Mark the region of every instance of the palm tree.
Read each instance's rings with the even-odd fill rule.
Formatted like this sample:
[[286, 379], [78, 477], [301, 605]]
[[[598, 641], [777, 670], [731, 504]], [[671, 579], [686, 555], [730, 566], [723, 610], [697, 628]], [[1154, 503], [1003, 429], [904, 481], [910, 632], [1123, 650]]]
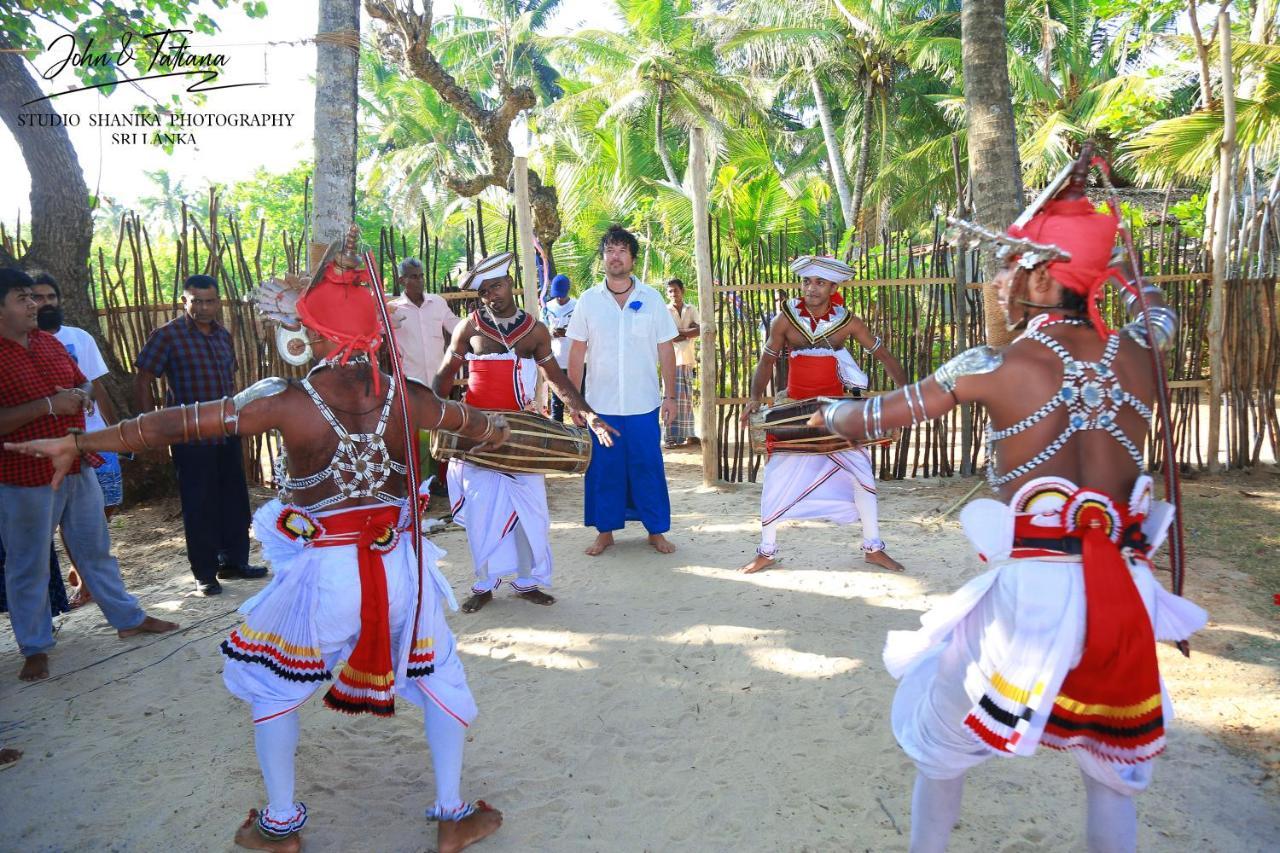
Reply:
[[726, 126], [759, 116], [760, 111], [745, 82], [719, 68], [713, 42], [700, 31], [692, 17], [693, 0], [615, 0], [623, 22], [622, 31], [581, 30], [559, 40], [558, 54], [587, 85], [567, 94], [556, 107], [562, 114], [577, 109], [584, 102], [600, 100], [610, 106], [600, 117], [600, 122], [633, 121], [639, 114], [652, 114], [653, 144], [668, 182], [677, 187], [681, 182], [669, 150], [669, 127], [686, 128], [698, 124], [721, 134]]
[[[966, 0], [961, 12], [965, 102], [968, 108], [968, 152], [975, 211], [980, 221], [1000, 224], [1012, 222], [1022, 209], [1022, 185], [1013, 109], [1009, 83], [1004, 0]], [[989, 286], [983, 289], [987, 340], [992, 345], [1007, 344], [1009, 337], [994, 289]], [[994, 279], [996, 259], [987, 258], [987, 281]]]
[[[327, 39], [318, 41], [315, 107], [315, 128], [313, 136], [316, 166], [314, 174], [315, 199], [312, 222], [312, 240], [326, 242], [340, 238], [355, 219], [356, 150], [358, 90], [358, 52], [339, 40]], [[320, 0], [318, 33], [340, 36], [349, 34], [358, 41], [360, 9], [358, 0]]]

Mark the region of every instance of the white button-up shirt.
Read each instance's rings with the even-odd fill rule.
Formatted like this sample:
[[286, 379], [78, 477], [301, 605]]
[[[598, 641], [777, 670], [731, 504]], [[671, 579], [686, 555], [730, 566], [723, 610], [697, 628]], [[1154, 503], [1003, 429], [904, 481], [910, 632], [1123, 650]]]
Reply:
[[587, 343], [586, 398], [592, 409], [604, 415], [634, 415], [647, 413], [659, 407], [661, 396], [658, 371], [658, 344], [673, 340], [678, 333], [667, 306], [659, 292], [637, 280], [621, 307], [603, 282], [581, 294], [567, 330], [567, 338]]
[[394, 313], [405, 318], [395, 333], [406, 376], [429, 384], [439, 368], [448, 342], [447, 338], [460, 321], [443, 298], [436, 294], [424, 293], [422, 305], [418, 307], [404, 294], [389, 301]]

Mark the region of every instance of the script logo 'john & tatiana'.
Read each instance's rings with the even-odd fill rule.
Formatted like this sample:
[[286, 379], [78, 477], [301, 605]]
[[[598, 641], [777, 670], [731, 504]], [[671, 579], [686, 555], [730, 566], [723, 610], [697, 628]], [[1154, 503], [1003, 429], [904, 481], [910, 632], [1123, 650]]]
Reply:
[[[54, 81], [66, 72], [81, 68], [115, 69], [118, 73], [109, 80], [82, 85], [26, 102], [25, 106], [43, 100], [50, 100], [77, 92], [130, 82], [182, 76], [195, 78], [186, 91], [196, 93], [236, 87], [262, 85], [258, 83], [228, 83], [213, 85], [229, 62], [228, 56], [220, 53], [199, 53], [192, 50], [185, 36], [195, 31], [184, 29], [168, 29], [149, 33], [127, 32], [121, 37], [119, 47], [100, 49], [91, 37], [80, 43], [73, 34], [63, 34], [49, 44], [47, 51], [54, 61], [40, 73], [44, 80]], [[142, 76], [129, 76], [129, 66], [135, 67]]]

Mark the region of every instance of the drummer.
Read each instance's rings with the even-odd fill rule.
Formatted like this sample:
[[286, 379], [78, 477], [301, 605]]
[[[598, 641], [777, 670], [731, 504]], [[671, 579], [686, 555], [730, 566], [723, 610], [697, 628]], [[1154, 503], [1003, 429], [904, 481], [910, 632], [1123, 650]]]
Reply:
[[[455, 327], [449, 347], [434, 378], [433, 388], [446, 399], [464, 362], [469, 370], [465, 401], [485, 410], [522, 411], [534, 402], [538, 368], [570, 411], [580, 413], [602, 444], [609, 447], [616, 432], [592, 410], [556, 362], [548, 329], [516, 304], [510, 272], [513, 252], [504, 252], [481, 259], [468, 273], [462, 285], [476, 291], [482, 306]], [[498, 472], [465, 460], [448, 466], [447, 482], [453, 517], [466, 528], [476, 578], [471, 594], [460, 609], [473, 614], [489, 603], [502, 580], [509, 579], [515, 595], [534, 604], [553, 605], [555, 598], [539, 588], [551, 585], [552, 557], [549, 541], [550, 525], [543, 474]]]
[[[866, 389], [869, 380], [846, 347], [852, 340], [882, 363], [891, 379], [900, 387], [908, 380], [900, 363], [871, 332], [866, 324], [845, 307], [837, 286], [852, 277], [854, 269], [832, 258], [801, 255], [789, 265], [801, 280], [801, 297], [787, 299], [769, 326], [768, 335], [751, 384], [750, 399], [743, 409], [742, 424], [747, 427], [753, 414], [762, 407], [762, 399], [780, 354], [789, 349], [787, 396], [776, 403], [845, 395], [845, 388]], [[826, 453], [771, 452], [765, 465], [761, 508], [762, 538], [755, 557], [740, 569], [746, 573], [758, 572], [777, 562], [777, 525], [786, 520], [823, 518], [842, 525], [861, 520], [865, 561], [899, 573], [904, 567], [888, 555], [878, 530], [877, 501], [873, 467], [866, 447]]]

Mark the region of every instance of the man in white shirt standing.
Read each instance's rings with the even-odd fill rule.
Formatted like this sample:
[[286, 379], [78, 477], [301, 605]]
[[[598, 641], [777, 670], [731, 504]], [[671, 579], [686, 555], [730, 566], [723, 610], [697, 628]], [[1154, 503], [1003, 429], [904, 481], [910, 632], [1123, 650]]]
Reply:
[[[570, 295], [570, 279], [561, 273], [553, 278], [549, 290], [549, 297], [542, 310], [542, 321], [549, 329], [551, 336], [551, 348], [557, 365], [567, 373], [569, 365], [569, 357], [571, 342], [567, 336], [567, 330], [577, 303]], [[563, 422], [564, 403], [554, 392], [548, 383], [546, 387], [550, 400], [550, 413], [552, 418], [558, 422]]]
[[[587, 404], [621, 433], [607, 449], [593, 436], [593, 456], [584, 483], [584, 524], [597, 528], [598, 536], [585, 553], [595, 557], [614, 543], [614, 531], [623, 528], [629, 519], [643, 522], [650, 545], [661, 553], [672, 553], [676, 548], [664, 535], [670, 528], [670, 504], [661, 450], [660, 414], [663, 425], [674, 419], [675, 355], [672, 341], [677, 337], [677, 328], [659, 292], [631, 276], [639, 246], [636, 237], [621, 227], [613, 224], [599, 243], [606, 279], [580, 295], [566, 334], [571, 341], [569, 372], [571, 384], [581, 388], [585, 362]], [[666, 396], [659, 390], [658, 363]]]
[[[423, 264], [417, 258], [407, 257], [398, 264], [398, 280], [403, 293], [390, 301], [391, 311], [402, 320], [395, 334], [405, 376], [429, 386], [442, 360], [453, 330], [460, 320], [442, 296], [424, 292], [425, 280]], [[437, 463], [427, 451], [430, 445], [430, 430], [421, 430], [419, 434], [419, 456], [423, 478], [436, 474], [437, 482], [432, 489], [433, 494], [444, 494], [445, 471], [443, 463]]]
[[677, 330], [677, 338], [674, 344], [676, 363], [676, 377], [674, 387], [676, 413], [674, 419], [665, 426], [664, 446], [668, 448], [678, 447], [695, 438], [693, 404], [693, 384], [696, 366], [695, 341], [700, 334], [698, 315], [693, 307], [684, 302], [685, 285], [680, 278], [672, 278], [666, 285], [668, 307]]

